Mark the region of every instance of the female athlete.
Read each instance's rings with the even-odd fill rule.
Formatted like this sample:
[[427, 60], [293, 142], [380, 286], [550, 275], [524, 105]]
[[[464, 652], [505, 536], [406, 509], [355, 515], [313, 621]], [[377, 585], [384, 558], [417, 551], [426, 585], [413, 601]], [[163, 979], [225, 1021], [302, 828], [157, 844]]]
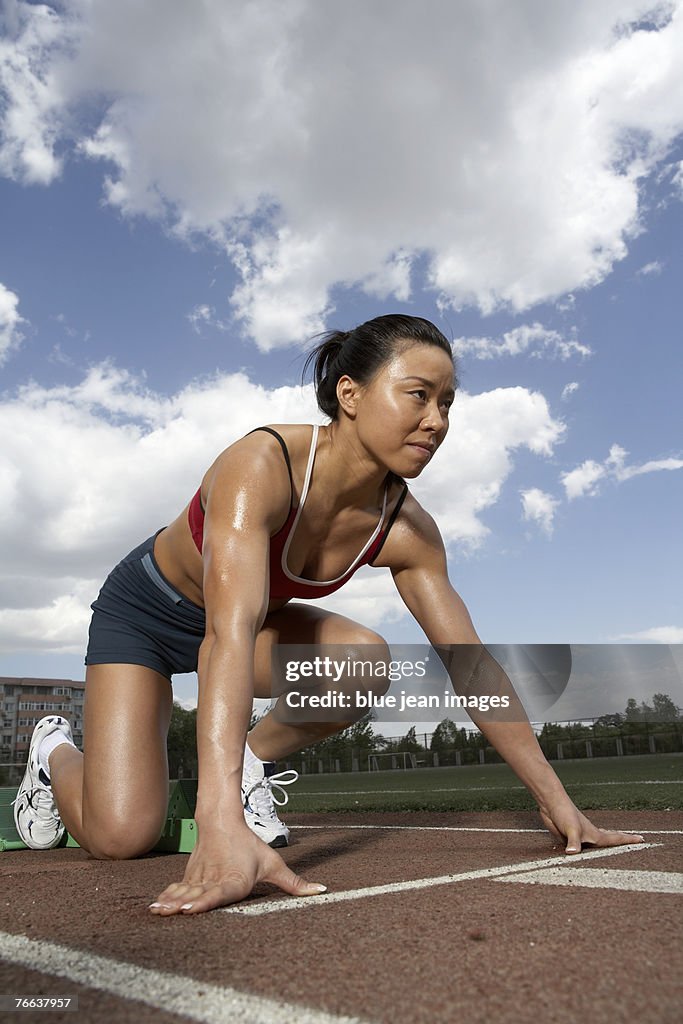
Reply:
[[[385, 643], [374, 632], [347, 618], [306, 603], [339, 589], [362, 564], [389, 567], [401, 598], [434, 646], [481, 645], [465, 606], [448, 579], [443, 541], [433, 520], [409, 492], [405, 480], [416, 478], [435, 456], [446, 435], [456, 383], [451, 345], [432, 323], [418, 317], [387, 314], [346, 333], [332, 332], [312, 354], [318, 405], [331, 422], [318, 428], [303, 424], [259, 428], [226, 448], [206, 473], [192, 501], [173, 522], [132, 552], [112, 571], [94, 604], [87, 657], [84, 754], [75, 749], [66, 720], [52, 716], [40, 720], [32, 738], [27, 770], [15, 804], [16, 825], [26, 844], [40, 850], [56, 845], [66, 828], [94, 858], [117, 859], [142, 856], [156, 844], [165, 823], [168, 792], [166, 741], [172, 707], [171, 674], [198, 670], [197, 730], [199, 767], [196, 812], [198, 838], [182, 879], [169, 885], [149, 908], [157, 915], [196, 914], [243, 899], [263, 880], [294, 896], [314, 895], [326, 887], [295, 876], [273, 846], [286, 845], [288, 831], [277, 818], [272, 801], [273, 763], [348, 725], [349, 721], [295, 722], [268, 715], [246, 737], [254, 698], [271, 696], [271, 655], [276, 644], [337, 644], [350, 651]], [[494, 721], [472, 715], [478, 726], [535, 797], [545, 826], [565, 843], [566, 853], [579, 852], [583, 843], [602, 847], [642, 841], [642, 837], [598, 829], [574, 806], [546, 760], [527, 721]]]

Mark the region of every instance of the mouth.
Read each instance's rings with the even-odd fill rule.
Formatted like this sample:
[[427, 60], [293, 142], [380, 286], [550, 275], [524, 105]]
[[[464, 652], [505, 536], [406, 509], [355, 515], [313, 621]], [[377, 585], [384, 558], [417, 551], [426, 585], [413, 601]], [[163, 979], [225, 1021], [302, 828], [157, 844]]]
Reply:
[[435, 450], [436, 446], [427, 442], [423, 443], [417, 442], [412, 442], [408, 445], [417, 451], [423, 453], [427, 458], [431, 458]]

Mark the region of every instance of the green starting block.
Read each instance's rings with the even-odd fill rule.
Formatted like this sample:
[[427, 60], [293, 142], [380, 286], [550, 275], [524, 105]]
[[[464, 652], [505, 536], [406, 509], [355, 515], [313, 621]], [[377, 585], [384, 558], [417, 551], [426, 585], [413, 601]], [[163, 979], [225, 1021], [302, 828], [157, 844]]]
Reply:
[[[169, 799], [166, 825], [154, 851], [188, 853], [192, 851], [195, 845], [197, 836], [197, 828], [194, 816], [197, 793], [197, 780], [186, 779], [169, 782]], [[12, 802], [17, 794], [17, 788], [0, 788], [0, 852], [27, 849], [17, 833], [14, 821]], [[79, 845], [71, 835], [66, 833], [58, 846], [63, 847], [75, 847]]]
[[194, 816], [196, 804], [198, 783], [197, 779], [184, 779], [169, 783], [169, 800], [166, 827], [154, 849], [158, 851], [190, 853], [196, 844], [197, 828]]

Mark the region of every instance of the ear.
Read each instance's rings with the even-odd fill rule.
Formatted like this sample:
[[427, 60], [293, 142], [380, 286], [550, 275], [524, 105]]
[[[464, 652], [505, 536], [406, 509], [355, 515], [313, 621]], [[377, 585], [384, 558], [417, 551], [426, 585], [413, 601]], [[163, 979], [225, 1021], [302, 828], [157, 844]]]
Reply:
[[339, 407], [347, 415], [351, 418], [355, 418], [361, 391], [361, 386], [347, 375], [343, 375], [338, 381], [336, 390]]

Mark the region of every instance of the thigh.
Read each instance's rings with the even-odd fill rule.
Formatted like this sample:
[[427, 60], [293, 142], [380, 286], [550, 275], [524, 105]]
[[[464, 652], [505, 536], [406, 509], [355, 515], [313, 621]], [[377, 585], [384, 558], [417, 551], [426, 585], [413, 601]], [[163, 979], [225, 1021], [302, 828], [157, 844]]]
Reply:
[[168, 770], [166, 741], [172, 709], [172, 688], [169, 680], [154, 670], [138, 665], [110, 664], [89, 666], [86, 675], [85, 704], [83, 808], [84, 824], [88, 829], [120, 830], [125, 827], [151, 833], [163, 827], [168, 801]]
[[254, 676], [255, 698], [268, 698], [272, 696], [272, 660], [273, 648], [279, 644], [336, 644], [343, 645], [351, 653], [356, 645], [359, 649], [359, 657], [363, 646], [368, 644], [377, 645], [377, 655], [387, 648], [383, 638], [367, 627], [342, 615], [319, 608], [303, 604], [287, 605], [268, 616], [258, 636], [255, 648], [255, 671]]
[[198, 652], [205, 635], [206, 619], [204, 609], [195, 605], [175, 588], [162, 573], [154, 556], [154, 537], [150, 537], [119, 562], [106, 579], [92, 607], [86, 662], [87, 666], [104, 665], [140, 665], [169, 678], [174, 674], [196, 671]]

